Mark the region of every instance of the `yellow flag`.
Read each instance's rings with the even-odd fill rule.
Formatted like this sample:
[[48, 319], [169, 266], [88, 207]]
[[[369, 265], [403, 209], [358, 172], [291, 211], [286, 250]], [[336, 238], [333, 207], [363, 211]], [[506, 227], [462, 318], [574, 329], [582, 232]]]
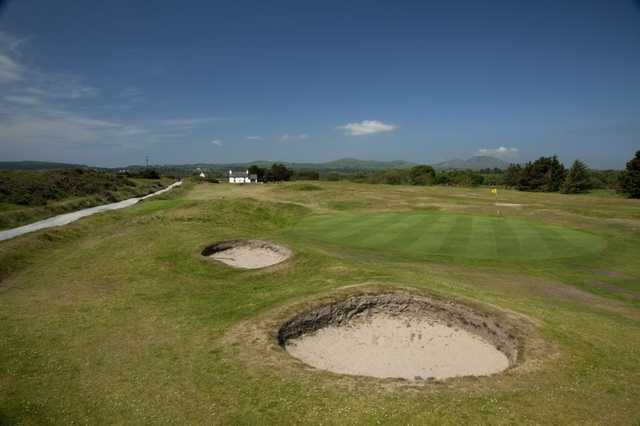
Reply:
[[492, 193], [497, 195], [497, 188], [492, 188], [491, 191]]

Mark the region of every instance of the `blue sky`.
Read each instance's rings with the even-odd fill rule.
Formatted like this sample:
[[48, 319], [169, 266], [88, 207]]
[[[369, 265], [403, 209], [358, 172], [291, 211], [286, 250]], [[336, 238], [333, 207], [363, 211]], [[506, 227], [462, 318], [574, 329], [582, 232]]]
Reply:
[[147, 154], [153, 163], [221, 162], [254, 160], [323, 161], [346, 157], [381, 160], [401, 159], [429, 163], [487, 153], [514, 162], [557, 153], [566, 164], [579, 157], [595, 168], [621, 167], [640, 146], [640, 6], [632, 0], [514, 2], [510, 1], [232, 1], [111, 1], [107, 2], [22, 0], [8, 3], [0, 16], [0, 160], [61, 160], [109, 167], [143, 162]]

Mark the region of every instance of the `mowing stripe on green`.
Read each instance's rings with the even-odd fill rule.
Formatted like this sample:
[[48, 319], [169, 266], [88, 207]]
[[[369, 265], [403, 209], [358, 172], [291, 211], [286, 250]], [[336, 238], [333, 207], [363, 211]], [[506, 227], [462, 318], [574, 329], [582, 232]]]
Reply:
[[417, 223], [425, 218], [421, 215], [397, 215], [389, 216], [394, 220], [389, 226], [382, 226], [382, 224], [368, 236], [362, 239], [361, 244], [368, 246], [374, 246], [381, 245], [389, 247], [392, 241], [396, 239], [406, 231], [415, 232]]
[[509, 221], [502, 218], [497, 218], [492, 221], [496, 251], [497, 256], [502, 257], [517, 257], [521, 255], [520, 243], [516, 234], [512, 228]]
[[366, 215], [362, 217], [353, 217], [352, 220], [347, 222], [350, 226], [331, 231], [328, 235], [329, 238], [334, 238], [340, 241], [348, 241], [353, 244], [360, 245], [361, 240], [375, 231], [376, 228], [383, 223], [391, 223], [394, 219], [386, 215]]
[[409, 237], [409, 242], [405, 249], [406, 252], [410, 252], [422, 255], [426, 255], [436, 253], [450, 231], [454, 224], [453, 218], [449, 216], [440, 214], [436, 215], [430, 215], [430, 221], [425, 228], [421, 229], [421, 232], [416, 232], [414, 237]]
[[394, 250], [405, 251], [422, 251], [419, 249], [411, 249], [424, 238], [428, 238], [431, 233], [432, 228], [442, 219], [442, 215], [435, 215], [428, 213], [426, 214], [420, 214], [415, 216], [416, 220], [415, 225], [410, 228], [406, 228], [396, 234], [393, 239], [388, 242], [388, 246]]
[[466, 216], [458, 216], [456, 219], [453, 227], [449, 231], [444, 241], [437, 252], [444, 254], [454, 254], [461, 256], [465, 256], [469, 251], [469, 243], [471, 238], [473, 226], [473, 221], [472, 217]]
[[577, 256], [596, 253], [604, 247], [602, 238], [587, 232], [525, 220], [500, 217], [451, 214], [440, 212], [391, 212], [387, 213], [322, 215], [305, 218], [288, 231], [299, 237], [346, 247], [377, 250], [383, 250], [410, 257], [436, 255], [492, 260], [509, 259], [528, 259], [533, 260]]

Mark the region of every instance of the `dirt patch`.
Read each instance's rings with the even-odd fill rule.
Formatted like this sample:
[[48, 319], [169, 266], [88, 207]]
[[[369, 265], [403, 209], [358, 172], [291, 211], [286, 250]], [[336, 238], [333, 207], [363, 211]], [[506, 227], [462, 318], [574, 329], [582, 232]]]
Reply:
[[285, 323], [278, 331], [278, 343], [293, 356], [311, 366], [341, 374], [360, 375], [382, 378], [423, 379], [444, 379], [449, 377], [490, 375], [505, 370], [518, 361], [518, 340], [507, 328], [490, 315], [474, 311], [470, 307], [448, 301], [401, 293], [386, 294], [354, 296], [342, 301], [318, 307], [297, 316]]
[[268, 241], [258, 240], [231, 240], [217, 243], [207, 247], [201, 252], [202, 256], [219, 261], [231, 266], [246, 269], [256, 269], [274, 265], [284, 261], [292, 256], [292, 252], [287, 248]]
[[498, 202], [494, 203], [495, 206], [504, 207], [520, 207], [524, 206], [524, 204], [514, 203], [509, 203]]

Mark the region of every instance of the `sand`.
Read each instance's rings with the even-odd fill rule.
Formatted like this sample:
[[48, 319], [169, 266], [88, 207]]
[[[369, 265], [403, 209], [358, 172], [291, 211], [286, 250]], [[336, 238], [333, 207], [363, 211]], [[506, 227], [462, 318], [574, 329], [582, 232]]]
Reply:
[[[234, 267], [248, 269], [257, 269], [277, 264], [284, 261], [292, 255], [291, 251], [281, 246], [269, 242], [257, 240], [239, 240], [220, 243], [204, 250], [203, 255]], [[209, 254], [208, 250], [212, 250], [214, 252]]]
[[316, 368], [342, 374], [361, 375], [383, 378], [402, 378], [410, 380], [434, 378], [443, 379], [451, 377], [472, 375], [479, 376], [497, 373], [508, 368], [510, 364], [507, 356], [482, 338], [466, 330], [448, 326], [444, 323], [425, 318], [406, 317], [381, 313], [371, 315], [361, 314], [342, 325], [330, 325], [299, 337], [287, 340], [286, 349], [291, 355]]
[[504, 203], [498, 202], [494, 204], [496, 205], [495, 206], [513, 207], [522, 207], [523, 205], [524, 204], [512, 203]]

